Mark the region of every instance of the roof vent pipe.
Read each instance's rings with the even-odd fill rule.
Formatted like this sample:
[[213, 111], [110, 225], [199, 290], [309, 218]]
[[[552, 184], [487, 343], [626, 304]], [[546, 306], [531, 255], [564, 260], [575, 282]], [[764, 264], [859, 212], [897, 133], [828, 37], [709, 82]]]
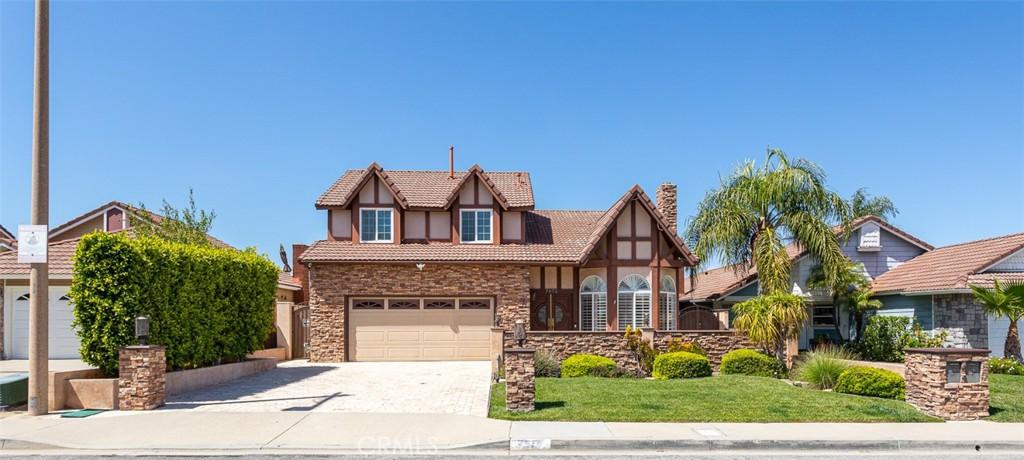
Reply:
[[454, 146], [450, 144], [449, 153], [449, 179], [454, 179]]

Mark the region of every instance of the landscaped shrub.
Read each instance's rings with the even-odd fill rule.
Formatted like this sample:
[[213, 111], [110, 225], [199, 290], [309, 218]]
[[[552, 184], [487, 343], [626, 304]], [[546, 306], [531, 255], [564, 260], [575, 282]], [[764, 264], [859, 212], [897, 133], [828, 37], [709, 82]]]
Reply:
[[882, 369], [860, 366], [853, 366], [842, 372], [833, 388], [834, 392], [892, 399], [905, 399], [905, 382], [903, 377], [894, 372]]
[[669, 341], [666, 353], [683, 352], [693, 353], [704, 356], [707, 356], [707, 352], [704, 350], [697, 344], [693, 342], [686, 342], [678, 338], [674, 338]]
[[720, 370], [721, 374], [736, 374], [756, 376], [778, 378], [784, 375], [786, 371], [785, 364], [780, 360], [776, 358], [751, 349], [738, 349], [727, 353], [722, 358]]
[[624, 336], [626, 340], [626, 346], [637, 365], [638, 377], [646, 377], [650, 375], [652, 371], [654, 360], [658, 353], [653, 347], [650, 341], [643, 338], [642, 331], [638, 328], [627, 325]]
[[989, 359], [988, 363], [990, 372], [996, 374], [1024, 375], [1024, 364], [1018, 362], [1011, 358], [1004, 358], [995, 357]]
[[559, 377], [561, 373], [561, 364], [557, 357], [557, 356], [545, 349], [538, 349], [535, 353], [534, 358], [535, 376], [540, 377]]
[[119, 348], [136, 343], [134, 324], [136, 316], [147, 316], [150, 321], [149, 343], [166, 346], [167, 364], [172, 369], [187, 369], [244, 359], [247, 354], [262, 348], [266, 338], [272, 330], [278, 268], [256, 252], [169, 242], [150, 237], [130, 238], [122, 233], [110, 234], [96, 232], [81, 238], [76, 251], [70, 295], [75, 317], [73, 324], [81, 340], [81, 354], [84, 361], [99, 368], [106, 374], [112, 376], [117, 374]]
[[658, 355], [654, 360], [653, 369], [653, 377], [660, 380], [669, 379], [708, 377], [712, 375], [712, 369], [709, 360], [704, 356], [698, 354], [687, 352], [673, 352]]
[[606, 377], [616, 376], [616, 364], [612, 359], [597, 355], [583, 354], [577, 354], [569, 357], [562, 362], [561, 367], [561, 377], [581, 377], [585, 376]]
[[822, 389], [832, 389], [841, 373], [852, 365], [847, 361], [857, 358], [854, 354], [840, 347], [833, 345], [823, 345], [803, 355], [792, 373], [795, 379], [806, 382], [815, 388]]
[[870, 318], [862, 336], [858, 342], [857, 349], [864, 358], [871, 361], [900, 362], [904, 360], [904, 348], [929, 348], [941, 346], [946, 337], [945, 331], [933, 337], [923, 331], [918, 323], [907, 317], [883, 316], [875, 315]]

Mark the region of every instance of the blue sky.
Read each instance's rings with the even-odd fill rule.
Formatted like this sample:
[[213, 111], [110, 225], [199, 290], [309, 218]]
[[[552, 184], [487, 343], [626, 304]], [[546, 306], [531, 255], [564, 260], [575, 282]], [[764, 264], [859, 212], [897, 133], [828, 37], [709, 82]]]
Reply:
[[[162, 198], [181, 204], [191, 186], [201, 206], [218, 212], [213, 233], [231, 243], [275, 254], [278, 243], [309, 242], [326, 236], [325, 214], [312, 207], [317, 196], [346, 169], [361, 168], [376, 160], [389, 169], [446, 169], [448, 144], [456, 144], [458, 169], [478, 163], [487, 170], [529, 170], [541, 209], [604, 209], [635, 182], [652, 192], [657, 183], [671, 180], [680, 186], [680, 216], [689, 216], [704, 193], [744, 158], [761, 159], [768, 144], [816, 161], [828, 171], [830, 186], [847, 196], [860, 186], [891, 197], [902, 211], [894, 223], [937, 246], [1024, 230], [1024, 7], [1022, 3], [549, 4], [204, 2], [190, 3], [55, 2], [51, 8], [51, 221], [54, 225], [112, 199], [158, 207]], [[28, 220], [32, 90], [32, 3], [0, 1], [0, 223], [11, 229]]]

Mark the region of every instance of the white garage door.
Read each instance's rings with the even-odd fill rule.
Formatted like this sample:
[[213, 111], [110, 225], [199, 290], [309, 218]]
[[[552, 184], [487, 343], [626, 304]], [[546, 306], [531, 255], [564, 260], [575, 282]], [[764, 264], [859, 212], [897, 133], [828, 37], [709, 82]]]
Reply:
[[[988, 326], [989, 346], [992, 356], [1004, 357], [1004, 347], [1007, 335], [1008, 335], [1009, 321], [1007, 318], [998, 318], [988, 315]], [[1024, 339], [1022, 339], [1022, 347], [1024, 347]], [[1018, 323], [1018, 329], [1023, 325]]]
[[350, 301], [349, 358], [358, 361], [430, 361], [453, 360], [490, 360], [490, 329], [493, 324], [493, 300], [488, 298], [355, 298]]
[[[72, 309], [67, 296], [69, 287], [50, 287], [49, 292], [49, 358], [54, 359], [76, 359], [80, 358], [79, 352], [80, 342], [71, 325], [73, 317]], [[9, 299], [13, 299], [13, 307], [8, 311], [12, 314], [10, 332], [10, 351], [7, 356], [12, 359], [28, 359], [29, 309], [29, 295], [27, 287], [11, 287]]]

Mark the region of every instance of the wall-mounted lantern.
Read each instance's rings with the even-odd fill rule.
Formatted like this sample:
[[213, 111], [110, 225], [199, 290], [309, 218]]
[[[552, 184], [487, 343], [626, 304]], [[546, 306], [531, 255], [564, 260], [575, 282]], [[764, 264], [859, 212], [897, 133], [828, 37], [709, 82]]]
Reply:
[[526, 337], [525, 325], [523, 320], [519, 319], [520, 320], [516, 320], [514, 332], [514, 337], [517, 342], [519, 347], [523, 348]]

